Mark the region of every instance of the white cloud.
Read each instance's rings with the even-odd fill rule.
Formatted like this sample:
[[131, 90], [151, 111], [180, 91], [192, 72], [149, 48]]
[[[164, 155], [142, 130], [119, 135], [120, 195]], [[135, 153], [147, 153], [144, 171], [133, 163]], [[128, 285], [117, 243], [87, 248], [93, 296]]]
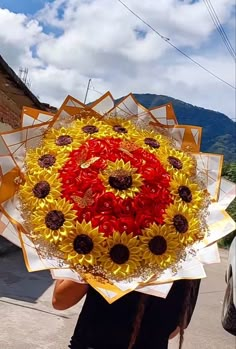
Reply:
[[45, 34], [43, 32], [43, 28], [39, 25], [38, 21], [33, 19], [27, 18], [27, 16], [23, 14], [17, 14], [13, 13], [6, 9], [0, 9], [0, 53], [4, 56], [8, 63], [16, 69], [21, 64], [25, 65], [34, 66], [39, 64], [39, 60], [32, 57], [32, 48], [37, 45], [45, 38]]
[[[110, 90], [117, 98], [130, 92], [165, 94], [193, 104], [221, 111], [232, 117], [235, 111], [234, 90], [215, 79], [179, 54], [138, 19], [129, 12], [116, 0], [56, 0], [48, 4], [32, 19], [22, 14], [16, 14], [0, 9], [0, 42], [2, 54], [15, 69], [22, 65], [29, 67], [33, 91], [44, 101], [58, 106], [68, 93], [83, 100], [88, 80], [92, 78], [93, 85], [96, 90], [103, 92]], [[202, 1], [191, 4], [191, 0], [160, 0], [155, 2], [151, 0], [124, 0], [131, 8], [164, 36], [170, 39], [170, 43], [179, 47], [204, 66], [230, 83], [235, 85], [233, 60], [220, 43], [220, 38], [216, 36], [217, 42], [213, 42], [212, 38], [215, 28]], [[234, 36], [234, 24], [232, 13], [234, 6], [234, 0], [214, 0], [214, 6], [222, 24], [227, 23], [230, 38]], [[48, 31], [61, 30], [60, 36], [43, 33], [43, 27]], [[89, 91], [89, 101], [100, 96], [94, 91]]]

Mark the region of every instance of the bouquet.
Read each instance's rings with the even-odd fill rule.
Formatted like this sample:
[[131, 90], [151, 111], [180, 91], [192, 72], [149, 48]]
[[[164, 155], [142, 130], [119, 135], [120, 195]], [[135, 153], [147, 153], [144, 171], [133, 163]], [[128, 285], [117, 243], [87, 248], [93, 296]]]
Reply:
[[171, 104], [149, 110], [143, 107], [130, 95], [116, 105], [111, 95], [108, 93], [91, 105], [87, 106], [69, 96], [55, 115], [25, 108], [22, 114], [22, 129], [1, 135], [1, 150], [3, 158], [0, 194], [3, 227], [1, 234], [22, 247], [28, 271], [50, 269], [54, 278], [70, 278], [78, 282], [86, 282], [95, 288], [110, 302], [135, 289], [148, 293], [165, 296], [174, 280], [181, 278], [200, 278], [205, 276], [201, 262], [214, 262], [218, 260], [216, 241], [233, 230], [234, 222], [224, 211], [233, 197], [234, 184], [224, 180], [222, 185], [227, 186], [227, 204], [223, 203], [226, 197], [220, 187], [220, 176], [223, 157], [218, 155], [200, 153], [201, 127], [178, 125]]

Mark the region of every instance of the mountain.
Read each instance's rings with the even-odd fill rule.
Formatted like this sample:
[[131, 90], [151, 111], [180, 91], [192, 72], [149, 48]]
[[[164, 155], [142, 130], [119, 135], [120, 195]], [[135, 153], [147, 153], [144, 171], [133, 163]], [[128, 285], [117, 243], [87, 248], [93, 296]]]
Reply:
[[205, 152], [209, 152], [221, 154], [224, 154], [224, 160], [227, 162], [236, 162], [236, 123], [231, 119], [222, 113], [198, 107], [173, 98], [168, 96], [151, 94], [134, 94], [135, 98], [143, 105], [148, 108], [150, 107], [159, 106], [168, 103], [172, 103], [179, 124], [187, 124], [199, 126], [203, 128], [201, 151]]

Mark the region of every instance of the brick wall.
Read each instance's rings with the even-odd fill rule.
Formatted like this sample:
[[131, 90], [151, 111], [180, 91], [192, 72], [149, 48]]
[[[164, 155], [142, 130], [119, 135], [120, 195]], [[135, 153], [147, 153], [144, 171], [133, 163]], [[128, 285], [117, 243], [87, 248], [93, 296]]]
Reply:
[[9, 125], [13, 128], [18, 128], [20, 124], [20, 114], [21, 112], [17, 105], [16, 106], [15, 102], [10, 99], [4, 92], [0, 90], [0, 122], [5, 123]]

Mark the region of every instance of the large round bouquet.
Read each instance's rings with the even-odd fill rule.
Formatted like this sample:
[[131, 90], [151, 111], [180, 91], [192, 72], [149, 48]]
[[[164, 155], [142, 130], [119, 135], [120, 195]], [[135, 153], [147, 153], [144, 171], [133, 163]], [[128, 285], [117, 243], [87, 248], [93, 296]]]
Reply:
[[147, 281], [152, 275], [158, 275], [169, 267], [176, 268], [181, 260], [185, 258], [186, 251], [196, 242], [204, 238], [207, 230], [205, 220], [208, 197], [207, 192], [202, 182], [196, 177], [196, 163], [191, 155], [175, 148], [171, 140], [160, 131], [137, 129], [132, 122], [116, 118], [103, 121], [86, 113], [65, 127], [51, 126], [43, 137], [41, 145], [34, 149], [27, 151], [25, 163], [25, 182], [20, 187], [19, 192], [25, 223], [28, 228], [30, 238], [43, 254], [44, 250], [48, 256], [58, 257], [66, 263], [68, 267], [82, 273], [88, 273], [110, 280], [121, 280], [140, 277]]

